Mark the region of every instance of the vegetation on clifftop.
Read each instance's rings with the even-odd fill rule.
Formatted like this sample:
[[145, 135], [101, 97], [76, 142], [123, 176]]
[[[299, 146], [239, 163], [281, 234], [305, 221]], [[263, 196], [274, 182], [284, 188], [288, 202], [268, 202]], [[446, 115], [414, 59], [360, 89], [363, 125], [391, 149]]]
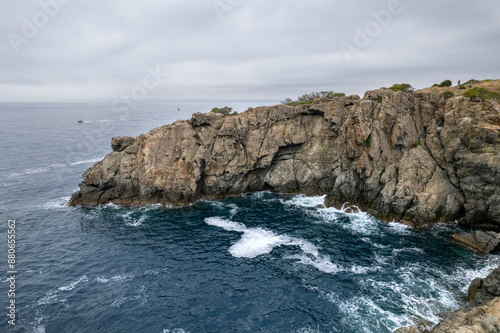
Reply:
[[394, 84], [392, 87], [388, 88], [396, 92], [401, 91], [407, 92], [411, 92], [415, 90], [414, 89], [410, 84], [406, 83], [401, 83], [403, 84]]
[[332, 98], [345, 96], [345, 94], [343, 93], [336, 93], [332, 91], [324, 91], [320, 92], [313, 92], [310, 94], [305, 94], [300, 96], [295, 100], [290, 99], [292, 98], [286, 98], [280, 102], [283, 104], [294, 106], [306, 104], [312, 104], [312, 103], [315, 99], [322, 98]]
[[222, 114], [226, 116], [232, 114], [232, 115], [236, 115], [239, 113], [236, 111], [231, 111], [234, 110], [230, 107], [224, 106], [226, 107], [220, 108], [216, 107], [211, 110], [212, 113], [218, 113]]
[[492, 98], [499, 99], [500, 101], [500, 94], [486, 89], [484, 88], [477, 87], [470, 89], [463, 93], [463, 97], [468, 97], [472, 100], [476, 99], [483, 100]]

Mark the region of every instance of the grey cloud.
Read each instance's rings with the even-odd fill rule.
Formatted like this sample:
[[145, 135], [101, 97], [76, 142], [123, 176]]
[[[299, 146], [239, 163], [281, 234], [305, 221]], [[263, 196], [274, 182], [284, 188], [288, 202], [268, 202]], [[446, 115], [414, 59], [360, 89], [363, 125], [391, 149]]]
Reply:
[[[391, 14], [387, 26], [374, 27], [376, 13], [383, 16], [395, 0], [357, 1], [242, 0], [229, 2], [225, 0], [157, 1], [120, 1], [72, 0], [60, 5], [58, 12], [25, 44], [19, 44], [19, 54], [10, 45], [9, 34], [14, 33], [22, 37], [23, 18], [33, 20], [33, 15], [42, 10], [37, 0], [19, 2], [5, 1], [0, 4], [0, 10], [5, 16], [0, 25], [0, 101], [111, 99], [138, 84], [146, 73], [146, 68], [161, 64], [170, 73], [164, 83], [149, 94], [150, 98], [181, 99], [282, 99], [313, 91], [330, 90], [361, 94], [366, 90], [398, 82], [408, 82], [419, 88], [447, 79], [500, 78], [498, 63], [500, 24], [497, 0], [486, 0], [479, 2], [448, 0], [433, 2], [400, 0], [398, 14]], [[356, 34], [361, 30], [365, 35], [370, 27], [369, 43], [363, 47], [356, 46]], [[349, 63], [340, 45], [351, 45], [354, 49]], [[214, 5], [217, 1], [226, 5], [222, 20]], [[63, 0], [39, 0], [43, 3]]]

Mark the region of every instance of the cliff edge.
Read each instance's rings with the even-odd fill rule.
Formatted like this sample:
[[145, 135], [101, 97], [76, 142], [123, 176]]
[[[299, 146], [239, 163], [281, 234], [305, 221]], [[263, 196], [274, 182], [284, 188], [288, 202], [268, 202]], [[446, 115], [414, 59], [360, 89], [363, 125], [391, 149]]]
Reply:
[[[382, 220], [394, 220], [418, 226], [435, 222], [461, 219], [464, 224], [477, 227], [500, 227], [500, 103], [494, 99], [473, 99], [462, 96], [447, 98], [440, 91], [429, 89], [413, 92], [395, 92], [389, 89], [368, 91], [363, 98], [356, 96], [317, 99], [311, 105], [259, 107], [237, 115], [225, 116], [213, 113], [195, 113], [190, 120], [180, 120], [136, 137], [112, 138], [112, 152], [85, 172], [79, 190], [72, 197], [68, 205], [91, 205], [108, 203], [142, 205], [156, 203], [168, 205], [186, 205], [201, 199], [215, 199], [247, 192], [269, 190], [285, 193], [303, 193], [309, 195], [327, 194], [326, 205], [340, 206], [347, 202], [356, 205]], [[500, 86], [500, 80], [487, 83]]]

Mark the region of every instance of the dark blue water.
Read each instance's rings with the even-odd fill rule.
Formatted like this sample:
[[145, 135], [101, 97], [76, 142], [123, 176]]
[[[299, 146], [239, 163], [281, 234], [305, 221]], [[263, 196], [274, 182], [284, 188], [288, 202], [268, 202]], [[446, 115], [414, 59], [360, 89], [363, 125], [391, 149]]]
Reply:
[[[0, 104], [0, 139], [3, 159], [0, 168], [0, 256], [2, 280], [0, 293], [0, 332], [156, 332], [160, 333], [211, 332], [390, 332], [397, 327], [422, 321], [438, 322], [438, 314], [462, 306], [469, 282], [478, 275], [485, 276], [490, 268], [500, 264], [497, 258], [479, 256], [450, 241], [450, 235], [460, 229], [456, 224], [416, 230], [396, 224], [384, 224], [361, 212], [352, 213], [322, 207], [323, 197], [287, 196], [265, 192], [250, 194], [219, 201], [201, 201], [189, 207], [177, 209], [159, 206], [125, 208], [111, 205], [95, 208], [69, 208], [65, 204], [81, 180], [81, 174], [110, 151], [110, 138], [119, 135], [135, 136], [198, 111], [207, 111], [221, 103], [180, 103], [181, 111], [177, 111], [177, 103], [145, 103], [125, 114], [111, 113], [108, 104]], [[8, 325], [7, 238], [7, 219], [16, 219], [16, 326]], [[240, 103], [235, 109], [262, 104]]]

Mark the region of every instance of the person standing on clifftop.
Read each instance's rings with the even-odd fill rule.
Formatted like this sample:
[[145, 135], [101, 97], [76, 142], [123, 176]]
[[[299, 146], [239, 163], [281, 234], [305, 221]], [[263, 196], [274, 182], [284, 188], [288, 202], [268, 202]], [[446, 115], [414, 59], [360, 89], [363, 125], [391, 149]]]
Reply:
[[461, 80], [459, 78], [458, 82], [458, 86], [460, 86]]
[[470, 84], [470, 88], [472, 88], [473, 82], [471, 80]]

